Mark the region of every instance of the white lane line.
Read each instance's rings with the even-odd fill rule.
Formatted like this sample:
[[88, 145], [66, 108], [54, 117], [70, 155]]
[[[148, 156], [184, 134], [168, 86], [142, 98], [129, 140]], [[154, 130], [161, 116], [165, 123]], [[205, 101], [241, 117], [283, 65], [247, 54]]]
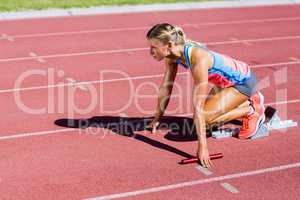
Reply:
[[[4, 90], [0, 90], [0, 93], [14, 92], [19, 91], [23, 91], [40, 89], [44, 89], [61, 87], [83, 85], [93, 84], [108, 83], [123, 81], [134, 80], [146, 79], [153, 78], [163, 77], [165, 75], [163, 74], [159, 74], [155, 75], [141, 76], [136, 76], [123, 78], [111, 79], [103, 80], [89, 81], [73, 83], [62, 84], [48, 85], [31, 87], [21, 88], [8, 89]], [[187, 72], [181, 72], [183, 73], [178, 73], [178, 75], [183, 75], [190, 74]]]
[[[240, 40], [239, 39], [235, 37], [230, 37], [232, 38], [228, 38], [233, 41], [235, 41], [232, 43], [239, 43]], [[251, 43], [246, 41], [244, 42], [240, 42], [243, 44], [248, 45], [246, 46], [250, 46], [253, 44]]]
[[[136, 80], [154, 78], [159, 78], [164, 76], [164, 74], [156, 74], [158, 75], [139, 76], [125, 77], [127, 78], [110, 79], [102, 80], [88, 81], [72, 83], [48, 85], [41, 86], [27, 87], [20, 88], [4, 89], [0, 90], [0, 93], [4, 93], [15, 92], [32, 90], [43, 89], [53, 88], [62, 87], [85, 85], [92, 84], [96, 84], [107, 83], [123, 81]], [[300, 60], [299, 62], [286, 62], [276, 63], [266, 64], [254, 65], [250, 67], [252, 68], [261, 68], [278, 66], [282, 66], [286, 67], [290, 65], [300, 64]], [[190, 74], [190, 72], [181, 72], [176, 75], [186, 75]]]
[[[62, 32], [42, 33], [28, 34], [18, 35], [14, 35], [10, 37], [19, 38], [42, 37], [49, 36], [58, 36], [65, 35], [84, 34], [92, 33], [111, 32], [129, 31], [146, 30], [152, 27], [149, 26], [143, 26], [139, 27], [135, 27], [115, 28], [108, 28], [100, 29], [88, 30], [74, 31]], [[285, 18], [271, 18], [248, 20], [237, 20], [233, 21], [217, 22], [211, 22], [195, 24], [191, 23], [192, 24], [180, 24], [177, 26], [184, 27], [191, 27], [198, 28], [201, 26], [223, 25], [232, 24], [256, 23], [274, 22], [287, 21], [296, 21], [300, 20], [300, 17], [289, 17]]]
[[300, 61], [296, 61], [298, 62], [282, 62], [278, 63], [266, 64], [262, 64], [250, 66], [252, 68], [261, 68], [270, 67], [281, 66], [286, 67], [283, 65], [287, 65], [287, 66], [289, 65], [300, 64]]
[[66, 129], [51, 130], [47, 131], [33, 132], [11, 135], [6, 136], [2, 136], [1, 135], [0, 140], [6, 140], [20, 138], [36, 136], [48, 135], [50, 134], [61, 133], [75, 131], [75, 130], [78, 131], [78, 129], [68, 128], [64, 128]]
[[70, 83], [75, 84], [76, 82], [76, 80], [72, 78], [66, 77], [68, 78], [64, 78]]
[[195, 167], [195, 168], [205, 175], [208, 176], [213, 174], [213, 172], [212, 172], [206, 168], [199, 165]]
[[295, 100], [281, 101], [268, 103], [264, 104], [267, 106], [278, 105], [286, 104], [295, 103], [299, 103], [300, 101], [300, 99], [296, 99]]
[[300, 62], [300, 58], [296, 57], [289, 57], [290, 60], [298, 62], [299, 60]]
[[[119, 49], [105, 50], [97, 51], [83, 52], [75, 53], [61, 54], [57, 54], [42, 56], [39, 57], [43, 58], [56, 58], [65, 57], [82, 56], [89, 55], [102, 54], [119, 53], [121, 53], [133, 51], [140, 51], [147, 50], [150, 48], [145, 48], [146, 47], [142, 48], [137, 48]], [[0, 62], [4, 62], [17, 61], [29, 60], [34, 59], [31, 57], [21, 57], [17, 58], [12, 58], [4, 59], [0, 59]]]
[[[274, 102], [266, 103], [263, 105], [268, 106], [276, 105], [289, 104], [296, 103], [300, 103], [300, 99], [293, 99], [295, 100], [282, 101]], [[179, 117], [184, 117], [193, 116], [193, 113], [189, 113], [185, 114], [181, 114], [175, 115]]]
[[6, 34], [1, 34], [0, 40], [7, 40], [13, 42], [14, 41], [14, 37], [10, 36]]
[[[119, 49], [115, 49], [96, 51], [92, 51], [82, 52], [63, 54], [54, 54], [50, 55], [38, 56], [41, 58], [55, 58], [64, 57], [83, 56], [88, 55], [103, 54], [120, 53], [124, 53], [142, 51], [149, 50], [149, 48], [147, 47], [142, 47], [140, 48], [135, 48]], [[230, 41], [210, 42], [203, 42], [204, 44], [209, 45], [220, 45], [233, 44], [251, 42], [257, 42], [272, 41], [283, 40], [300, 39], [300, 35], [297, 35], [293, 36], [273, 37], [267, 38], [247, 39], [243, 39], [235, 41], [229, 40]], [[1, 62], [20, 61], [34, 59], [31, 57], [18, 57], [16, 58], [12, 58], [0, 59], [0, 63]]]
[[84, 85], [78, 85], [78, 88], [83, 91], [88, 91], [88, 87], [87, 89]]
[[28, 54], [32, 57], [37, 57], [37, 54], [35, 52], [31, 52]]
[[34, 52], [30, 52], [29, 55], [30, 56], [34, 59], [35, 59], [39, 62], [41, 63], [45, 63], [46, 62], [43, 58], [39, 56]]
[[[51, 134], [55, 133], [66, 132], [70, 131], [79, 130], [78, 128], [76, 129], [71, 128], [67, 128], [65, 129], [51, 130], [47, 131], [35, 132], [23, 133], [13, 134], [5, 136], [0, 136], [0, 140], [4, 140], [17, 138], [21, 138], [34, 136]], [[300, 99], [296, 99], [292, 100], [279, 102], [275, 102], [264, 104], [267, 105], [273, 105], [282, 104], [299, 103], [300, 101]], [[192, 114], [194, 113], [189, 113], [187, 114], [179, 114], [174, 116], [182, 117], [186, 117], [194, 115]], [[129, 116], [125, 113], [121, 113], [120, 116], [123, 117], [127, 117]]]
[[45, 63], [46, 61], [42, 58], [38, 57], [37, 60], [37, 61], [41, 63]]
[[239, 193], [239, 190], [235, 187], [230, 184], [225, 182], [226, 183], [221, 183], [220, 185], [226, 190], [232, 193]]
[[251, 44], [251, 42], [273, 41], [282, 40], [299, 39], [300, 39], [300, 35], [295, 35], [297, 36], [287, 36], [277, 37], [265, 38], [249, 39], [232, 40], [226, 41], [217, 42], [213, 42], [205, 43], [204, 41], [204, 44], [209, 45], [217, 45], [230, 44], [234, 44], [238, 43], [247, 44], [245, 43]]
[[119, 193], [107, 195], [91, 198], [85, 199], [88, 200], [108, 200], [122, 198], [130, 197], [140, 195], [151, 193], [160, 192], [170, 190], [198, 185], [211, 183], [218, 182], [226, 180], [230, 180], [245, 177], [258, 175], [263, 174], [286, 170], [300, 167], [300, 162], [295, 162], [297, 163], [286, 164], [288, 165], [282, 165], [274, 167], [260, 169], [251, 171], [247, 171], [239, 173], [237, 173], [221, 176], [210, 178], [191, 181], [173, 184], [165, 185], [157, 187], [148, 188], [129, 192]]
[[86, 85], [78, 84], [80, 85], [76, 84], [78, 82], [74, 79], [69, 77], [66, 78], [65, 79], [67, 80], [68, 84], [71, 84], [71, 86], [78, 88], [83, 91], [88, 91], [88, 89], [84, 86]]

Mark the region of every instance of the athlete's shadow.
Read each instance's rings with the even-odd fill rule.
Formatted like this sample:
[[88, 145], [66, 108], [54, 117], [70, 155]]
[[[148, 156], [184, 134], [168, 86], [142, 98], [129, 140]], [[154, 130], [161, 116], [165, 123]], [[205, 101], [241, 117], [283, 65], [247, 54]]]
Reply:
[[[55, 121], [55, 124], [62, 127], [73, 128], [85, 129], [90, 128], [103, 128], [108, 129], [114, 133], [124, 136], [131, 137], [135, 139], [146, 143], [157, 148], [163, 149], [168, 151], [179, 155], [183, 157], [189, 158], [194, 157], [189, 154], [171, 146], [152, 139], [141, 134], [134, 133], [136, 132], [145, 130], [147, 125], [150, 123], [153, 118], [136, 118], [108, 116], [96, 116], [86, 119], [59, 119]], [[169, 140], [178, 141], [192, 141], [197, 140], [197, 137], [192, 118], [176, 117], [170, 117], [166, 116], [161, 119], [158, 129], [168, 130], [168, 133], [164, 137]]]
[[[92, 128], [101, 128], [108, 129], [114, 133], [122, 136], [131, 137], [135, 139], [146, 143], [157, 148], [163, 149], [170, 152], [177, 154], [183, 157], [189, 158], [194, 157], [189, 154], [171, 146], [152, 139], [141, 134], [136, 133], [134, 132], [140, 131], [144, 131], [153, 118], [136, 118], [109, 116], [96, 116], [86, 119], [59, 119], [55, 121], [55, 124], [62, 127], [83, 129]], [[197, 136], [195, 126], [192, 118], [181, 117], [171, 116], [166, 116], [161, 119], [158, 129], [169, 131], [164, 136], [164, 138], [173, 141], [177, 141], [181, 142], [188, 141], [197, 141]], [[208, 138], [211, 135], [207, 134]]]
[[[146, 130], [146, 126], [150, 123], [153, 118], [120, 117], [114, 116], [96, 116], [86, 119], [59, 119], [55, 121], [56, 125], [64, 127], [85, 129], [90, 127], [99, 128], [103, 128], [108, 129], [117, 134], [123, 136], [132, 137], [136, 131], [141, 131]], [[158, 129], [164, 130], [168, 130], [168, 133], [164, 137], [169, 140], [176, 141], [193, 141], [197, 140], [197, 136], [192, 118], [170, 116], [166, 116], [161, 119]]]

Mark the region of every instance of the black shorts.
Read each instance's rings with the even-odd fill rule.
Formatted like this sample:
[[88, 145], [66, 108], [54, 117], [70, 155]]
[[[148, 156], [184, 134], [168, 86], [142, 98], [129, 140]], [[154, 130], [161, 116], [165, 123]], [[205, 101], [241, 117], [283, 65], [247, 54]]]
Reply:
[[241, 93], [245, 95], [250, 98], [256, 91], [257, 81], [256, 77], [253, 72], [251, 72], [250, 77], [246, 80], [245, 81], [243, 84], [238, 84], [231, 87], [233, 87], [239, 91]]

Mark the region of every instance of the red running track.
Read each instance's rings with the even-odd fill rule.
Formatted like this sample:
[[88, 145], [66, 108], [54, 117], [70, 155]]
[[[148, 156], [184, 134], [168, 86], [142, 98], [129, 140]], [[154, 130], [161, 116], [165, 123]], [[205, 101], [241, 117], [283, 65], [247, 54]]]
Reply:
[[[69, 95], [68, 78], [90, 82], [96, 90], [94, 94], [98, 97], [96, 107], [85, 114], [73, 113], [74, 118], [87, 118], [106, 115], [118, 117], [120, 113], [125, 113], [131, 117], [152, 116], [156, 102], [155, 98], [139, 99], [138, 105], [147, 112], [141, 112], [136, 102], [132, 101], [125, 110], [115, 112], [130, 96], [129, 83], [119, 74], [108, 74], [100, 81], [99, 71], [110, 70], [118, 70], [126, 73], [133, 78], [134, 91], [141, 87], [140, 94], [156, 94], [153, 85], [159, 85], [163, 68], [161, 63], [156, 63], [148, 54], [144, 37], [148, 27], [156, 23], [164, 21], [183, 25], [189, 37], [205, 42], [213, 49], [246, 61], [252, 65], [255, 72], [260, 80], [270, 79], [270, 85], [263, 90], [267, 103], [274, 105], [279, 109], [286, 108], [288, 118], [299, 121], [299, 89], [294, 85], [299, 85], [299, 34], [300, 6], [277, 6], [273, 7], [263, 7], [166, 12], [90, 16], [10, 21], [1, 21], [2, 32], [12, 37], [13, 41], [2, 39], [0, 53], [1, 87], [2, 113], [0, 141], [2, 148], [0, 169], [1, 199], [81, 199], [104, 196], [114, 194], [124, 195], [124, 199], [216, 199], [296, 199], [300, 192], [298, 185], [300, 179], [299, 160], [299, 136], [296, 128], [291, 128], [286, 132], [273, 131], [269, 137], [254, 141], [243, 141], [232, 138], [221, 140], [207, 139], [211, 153], [221, 152], [225, 155], [223, 159], [214, 161], [211, 175], [205, 175], [196, 168], [196, 164], [182, 166], [177, 164], [186, 154], [195, 155], [195, 141], [181, 142], [169, 140], [163, 136], [169, 131], [163, 130], [154, 135], [138, 130], [135, 137], [124, 137], [101, 128], [82, 131], [59, 127], [54, 124], [55, 120], [70, 116], [68, 97], [72, 99], [76, 107], [85, 108], [91, 101], [91, 96], [84, 90], [77, 89], [74, 97]], [[185, 97], [183, 99], [173, 98], [170, 105], [169, 115], [190, 114], [191, 78], [186, 71], [180, 70], [181, 74], [177, 78], [174, 93]], [[37, 70], [41, 73], [46, 73], [49, 67], [55, 71], [53, 82], [49, 82], [46, 75], [35, 75], [25, 79], [21, 86], [21, 98], [26, 105], [36, 109], [45, 107], [53, 99], [53, 108], [39, 114], [30, 114], [21, 109], [16, 101], [15, 84], [21, 74], [29, 70]], [[180, 183], [224, 177], [231, 175], [237, 177], [189, 186], [185, 186]], [[225, 190], [220, 184], [227, 182], [240, 192], [235, 193]], [[284, 74], [286, 69], [288, 79], [281, 84], [277, 74]], [[277, 97], [281, 91], [287, 91], [286, 99]], [[33, 52], [42, 57], [42, 61], [29, 56]], [[48, 85], [64, 84], [64, 87], [55, 87], [51, 90]], [[167, 186], [167, 190], [159, 191], [158, 186]], [[152, 188], [155, 192], [148, 194], [142, 194]], [[260, 174], [245, 176], [259, 170]], [[133, 191], [134, 197], [124, 193]], [[63, 76], [56, 75], [60, 71], [64, 71]], [[174, 183], [181, 185], [176, 190]]]

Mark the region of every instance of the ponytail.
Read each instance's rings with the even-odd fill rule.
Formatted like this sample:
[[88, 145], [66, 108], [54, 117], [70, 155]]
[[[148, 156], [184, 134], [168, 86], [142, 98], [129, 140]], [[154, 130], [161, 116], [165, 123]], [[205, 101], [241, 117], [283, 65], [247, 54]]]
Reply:
[[173, 42], [178, 45], [182, 45], [185, 44], [185, 34], [181, 27], [174, 27], [173, 25], [166, 23], [161, 23], [163, 24], [158, 24], [154, 26], [149, 30], [147, 34], [147, 38], [150, 39], [154, 38], [160, 40], [162, 43], [167, 44], [170, 42]]

